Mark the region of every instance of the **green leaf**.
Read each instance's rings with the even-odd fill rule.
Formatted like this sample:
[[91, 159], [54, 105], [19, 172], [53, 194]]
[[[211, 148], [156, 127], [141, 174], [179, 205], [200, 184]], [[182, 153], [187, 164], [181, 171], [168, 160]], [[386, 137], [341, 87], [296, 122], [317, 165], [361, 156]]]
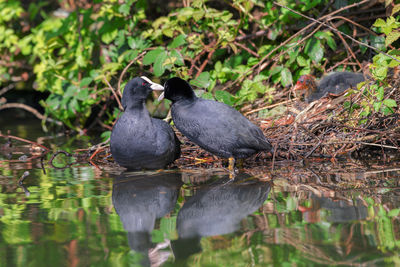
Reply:
[[125, 15], [129, 15], [130, 11], [130, 6], [127, 4], [123, 4], [119, 7], [118, 11], [123, 14]]
[[300, 56], [297, 57], [296, 60], [299, 65], [303, 67], [306, 66], [310, 65], [309, 64], [309, 63], [304, 57], [300, 55]]
[[198, 87], [203, 88], [208, 88], [208, 87], [210, 84], [210, 76], [209, 72], [203, 72], [195, 79], [190, 81], [190, 85], [191, 84]]
[[390, 32], [387, 36], [385, 41], [385, 45], [387, 46], [391, 44], [400, 38], [400, 32], [394, 31]]
[[161, 76], [164, 72], [166, 68], [164, 64], [165, 60], [167, 59], [168, 55], [166, 51], [162, 51], [162, 52], [158, 54], [158, 56], [155, 60], [153, 68], [154, 72], [154, 73], [157, 77]]
[[320, 40], [315, 39], [311, 39], [307, 46], [306, 44], [305, 52], [311, 59], [317, 63], [319, 63], [322, 59], [324, 54], [324, 50], [322, 45], [321, 44]]
[[378, 27], [382, 27], [386, 26], [386, 23], [383, 19], [379, 18], [378, 18], [373, 25], [373, 26]]
[[383, 99], [383, 104], [388, 107], [397, 107], [397, 104], [395, 100], [393, 99], [385, 99], [384, 101]]
[[382, 105], [382, 102], [374, 102], [373, 105], [375, 112], [378, 112], [380, 109]]
[[183, 66], [184, 64], [184, 60], [182, 55], [179, 51], [175, 49], [176, 50], [172, 50], [170, 54], [171, 57], [175, 57], [177, 59], [174, 62], [175, 65], [179, 66]]
[[225, 91], [220, 90], [216, 90], [218, 91], [215, 91], [215, 97], [217, 100], [222, 102], [226, 104], [231, 106], [235, 103], [235, 99], [234, 96], [229, 93]]
[[186, 43], [186, 35], [184, 34], [182, 34], [180, 35], [175, 38], [174, 39], [168, 46], [169, 48], [173, 49], [178, 47]]
[[82, 79], [80, 83], [80, 87], [84, 87], [90, 84], [93, 80], [93, 78], [91, 77], [86, 77]]
[[195, 21], [197, 21], [203, 18], [203, 17], [205, 13], [205, 11], [200, 9], [193, 12], [193, 17]]
[[277, 66], [273, 67], [270, 71], [270, 74], [271, 76], [276, 74], [282, 71], [283, 67], [281, 66]]
[[378, 67], [374, 69], [373, 73], [376, 77], [377, 79], [384, 80], [382, 79], [386, 78], [387, 74], [387, 67], [383, 66], [378, 66]]
[[388, 212], [388, 216], [391, 217], [395, 217], [399, 215], [400, 213], [400, 209], [396, 208], [398, 209], [393, 209]]
[[201, 97], [201, 98], [205, 99], [214, 100], [214, 99], [213, 95], [209, 92], [206, 92], [202, 94]]
[[78, 93], [76, 97], [77, 97], [78, 100], [84, 101], [88, 100], [89, 92], [90, 91], [86, 88], [80, 88], [79, 90], [78, 88]]
[[101, 35], [101, 39], [104, 43], [109, 44], [116, 38], [118, 33], [118, 29], [115, 28], [115, 29], [106, 32]]
[[136, 58], [138, 54], [138, 51], [136, 50], [130, 50], [126, 51], [123, 55], [124, 59], [128, 61], [130, 61]]
[[385, 38], [382, 36], [376, 36], [372, 35], [374, 36], [370, 36], [370, 41], [372, 46], [378, 49], [382, 50], [386, 50], [385, 42]]
[[400, 11], [400, 4], [396, 4], [393, 8], [392, 11], [392, 15], [391, 13], [392, 16], [398, 12]]
[[385, 106], [384, 106], [382, 110], [383, 110], [384, 115], [389, 115], [394, 113], [394, 110], [392, 108]]
[[111, 134], [111, 131], [106, 131], [101, 134], [101, 137], [104, 143], [106, 141], [110, 138]]
[[143, 64], [145, 65], [149, 65], [155, 62], [158, 57], [164, 50], [163, 48], [157, 48], [157, 49], [147, 52], [143, 59]]
[[325, 39], [328, 45], [332, 50], [336, 50], [337, 48], [337, 46], [335, 40], [329, 35], [327, 35]]
[[382, 101], [384, 97], [384, 89], [383, 87], [379, 87], [377, 91], [377, 99], [380, 101]]
[[293, 80], [292, 79], [292, 75], [289, 69], [288, 68], [284, 68], [281, 73], [281, 82], [282, 86], [286, 87], [287, 86], [291, 84], [292, 84]]

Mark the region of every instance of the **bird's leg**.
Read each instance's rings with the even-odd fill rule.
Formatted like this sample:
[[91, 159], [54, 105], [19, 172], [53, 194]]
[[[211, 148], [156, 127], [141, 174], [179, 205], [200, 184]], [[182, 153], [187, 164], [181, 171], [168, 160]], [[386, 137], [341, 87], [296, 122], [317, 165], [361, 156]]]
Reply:
[[232, 157], [230, 157], [229, 160], [229, 164], [228, 168], [229, 172], [229, 178], [232, 179], [235, 177], [234, 164], [235, 166], [235, 159]]
[[244, 159], [239, 159], [237, 162], [238, 167], [240, 170], [243, 169], [244, 163]]

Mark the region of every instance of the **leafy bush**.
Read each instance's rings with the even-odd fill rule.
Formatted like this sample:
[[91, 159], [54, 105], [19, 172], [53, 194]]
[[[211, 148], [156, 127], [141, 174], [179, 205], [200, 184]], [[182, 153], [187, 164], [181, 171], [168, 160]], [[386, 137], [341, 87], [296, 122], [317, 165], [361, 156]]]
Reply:
[[[7, 57], [10, 62], [30, 67], [30, 81], [37, 90], [50, 93], [49, 97], [41, 102], [47, 115], [61, 121], [70, 128], [81, 129], [96, 117], [110, 125], [118, 114], [115, 98], [119, 98], [124, 84], [132, 77], [148, 73], [156, 80], [177, 76], [190, 80], [192, 85], [206, 90], [201, 97], [216, 99], [238, 108], [259, 98], [273, 102], [272, 92], [291, 85], [300, 75], [316, 71], [323, 72], [348, 56], [338, 36], [329, 29], [310, 24], [308, 20], [271, 1], [237, 0], [227, 3], [221, 1], [193, 0], [188, 7], [174, 2], [175, 8], [166, 15], [157, 14], [157, 9], [144, 0], [131, 0], [102, 2], [97, 0], [91, 7], [84, 6], [71, 9], [66, 17], [53, 16], [53, 7], [46, 5], [43, 12], [37, 4], [30, 4], [26, 11], [19, 0], [0, 0], [0, 50], [3, 60]], [[294, 10], [317, 18], [330, 0], [305, 1], [287, 0], [284, 5]], [[385, 21], [377, 20], [376, 25], [387, 35], [386, 44], [391, 44], [398, 38], [396, 29], [398, 20], [392, 18]], [[0, 84], [4, 85], [14, 81], [11, 74], [16, 71], [16, 67], [0, 63]], [[392, 67], [391, 61], [378, 55], [374, 62], [377, 66], [383, 63]], [[341, 8], [348, 1], [336, 1], [329, 10]], [[395, 104], [383, 98], [381, 108], [392, 108]], [[343, 24], [339, 30], [347, 33], [351, 32], [351, 24]], [[375, 36], [367, 35], [364, 39], [372, 44]], [[384, 72], [379, 66], [376, 70], [377, 77]], [[32, 25], [26, 29], [22, 28], [24, 24]], [[328, 22], [328, 17], [321, 17]], [[367, 53], [360, 48], [360, 53]], [[108, 81], [114, 89], [110, 88]]]

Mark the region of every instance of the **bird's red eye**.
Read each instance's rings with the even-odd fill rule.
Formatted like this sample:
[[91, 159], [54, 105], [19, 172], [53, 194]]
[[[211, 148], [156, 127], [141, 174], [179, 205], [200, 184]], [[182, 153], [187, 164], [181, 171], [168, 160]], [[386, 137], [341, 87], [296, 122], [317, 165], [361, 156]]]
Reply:
[[146, 85], [146, 82], [144, 82], [143, 81], [142, 86]]

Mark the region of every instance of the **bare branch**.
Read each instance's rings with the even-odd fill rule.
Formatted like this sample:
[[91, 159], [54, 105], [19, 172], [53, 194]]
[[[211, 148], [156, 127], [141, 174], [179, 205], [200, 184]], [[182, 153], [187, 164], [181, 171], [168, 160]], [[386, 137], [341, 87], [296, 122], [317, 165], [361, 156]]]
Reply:
[[38, 119], [47, 121], [58, 125], [62, 125], [62, 123], [61, 122], [47, 117], [43, 115], [38, 111], [32, 107], [29, 106], [21, 103], [8, 103], [6, 104], [0, 105], [0, 110], [4, 109], [13, 108], [18, 108], [23, 109], [31, 113], [37, 117]]

